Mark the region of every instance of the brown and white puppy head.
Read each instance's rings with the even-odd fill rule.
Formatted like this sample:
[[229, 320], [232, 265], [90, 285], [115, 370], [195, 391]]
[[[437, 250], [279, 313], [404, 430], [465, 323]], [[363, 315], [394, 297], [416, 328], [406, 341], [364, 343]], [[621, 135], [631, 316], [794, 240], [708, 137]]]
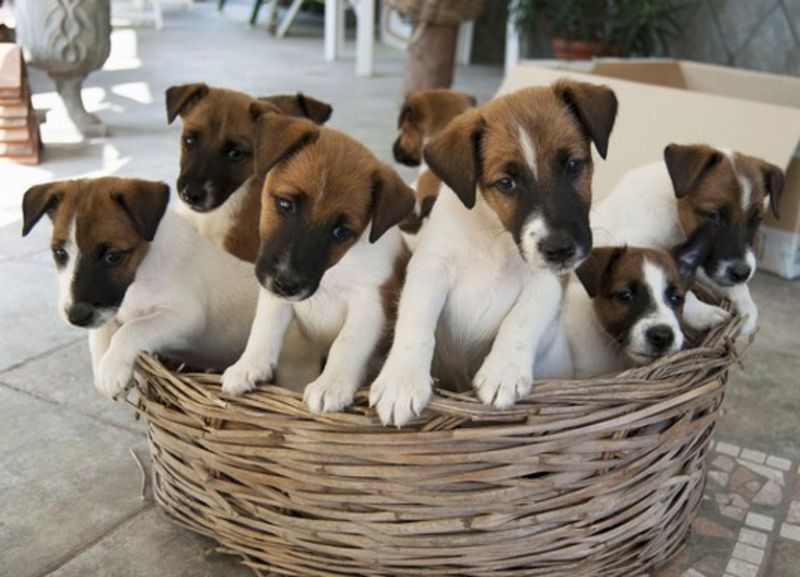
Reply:
[[593, 249], [590, 255], [577, 270], [577, 276], [592, 299], [595, 313], [604, 330], [618, 344], [625, 356], [639, 366], [656, 358], [676, 352], [682, 348], [684, 340], [681, 324], [684, 296], [691, 284], [696, 270], [707, 256], [713, 241], [713, 231], [708, 227], [701, 227], [683, 244], [673, 250], [672, 254], [662, 250], [621, 247], [602, 247]]
[[263, 188], [260, 226], [261, 246], [256, 265], [256, 274], [263, 287], [285, 300], [300, 301], [314, 294], [327, 270], [334, 266], [349, 250], [355, 250], [364, 242], [374, 243], [389, 229], [399, 223], [412, 211], [414, 203], [413, 192], [392, 169], [381, 163], [361, 144], [339, 132], [320, 127], [309, 121], [276, 114], [261, 103], [252, 109], [256, 124], [256, 167], [260, 174], [268, 171]]
[[[177, 184], [179, 198], [196, 212], [208, 212], [222, 205], [253, 173], [253, 123], [248, 110], [255, 99], [241, 92], [210, 87], [202, 83], [196, 83], [170, 87], [166, 92], [167, 119], [170, 124], [180, 115], [182, 120], [180, 172]], [[277, 110], [289, 115], [309, 118], [323, 124], [331, 115], [331, 106], [301, 94], [291, 95], [279, 95], [258, 99], [272, 103]]]
[[735, 152], [720, 150], [704, 145], [684, 145], [670, 144], [663, 152], [677, 199], [679, 216], [684, 231], [689, 234], [706, 222], [716, 229], [715, 239], [707, 261], [703, 263], [703, 270], [712, 281], [721, 286], [731, 286], [748, 282], [755, 272], [756, 262], [753, 246], [758, 229], [769, 204], [773, 213], [777, 219], [784, 180], [783, 173], [779, 168], [760, 159]]
[[113, 319], [149, 248], [169, 202], [169, 188], [165, 183], [107, 177], [95, 179], [65, 180], [34, 186], [26, 192], [23, 201], [23, 237], [46, 213], [52, 221], [51, 249], [59, 281], [59, 309], [65, 320], [74, 326], [92, 328], [100, 327]]
[[393, 146], [393, 153], [396, 161], [407, 166], [419, 166], [421, 162], [423, 145], [427, 139], [433, 136], [442, 130], [456, 117], [463, 112], [477, 105], [477, 101], [474, 97], [464, 93], [447, 89], [432, 89], [412, 92], [406, 96], [400, 111], [398, 119], [398, 126], [399, 134]]
[[424, 155], [428, 165], [459, 197], [465, 206], [472, 208], [479, 192], [512, 235], [523, 257], [532, 267], [562, 274], [574, 269], [591, 251], [592, 237], [589, 221], [593, 167], [591, 148], [592, 141], [604, 159], [617, 110], [617, 98], [608, 87], [562, 80], [549, 87], [527, 88], [494, 100], [479, 108], [463, 113], [425, 147]]

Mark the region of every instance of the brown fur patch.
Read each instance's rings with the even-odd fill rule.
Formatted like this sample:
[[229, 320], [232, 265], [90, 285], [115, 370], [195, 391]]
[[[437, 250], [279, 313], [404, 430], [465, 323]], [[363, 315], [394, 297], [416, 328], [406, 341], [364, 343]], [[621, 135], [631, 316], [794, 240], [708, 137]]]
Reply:
[[224, 247], [226, 251], [240, 259], [253, 263], [257, 260], [260, 243], [258, 231], [261, 211], [261, 200], [264, 178], [255, 175], [248, 185], [248, 189], [242, 206], [224, 240]]

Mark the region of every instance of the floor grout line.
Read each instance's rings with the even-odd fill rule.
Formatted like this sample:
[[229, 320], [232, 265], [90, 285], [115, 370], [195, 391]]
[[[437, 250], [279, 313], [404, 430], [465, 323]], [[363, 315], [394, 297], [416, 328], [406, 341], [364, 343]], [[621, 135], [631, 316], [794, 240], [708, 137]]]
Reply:
[[131, 521], [140, 515], [154, 508], [154, 503], [151, 501], [123, 518], [96, 537], [85, 543], [77, 547], [58, 560], [53, 562], [51, 565], [32, 577], [45, 577], [50, 575], [102, 541]]
[[33, 361], [39, 360], [53, 353], [58, 352], [84, 339], [84, 336], [80, 336], [71, 339], [67, 342], [58, 345], [44, 351], [31, 356], [7, 366], [0, 368], [0, 375], [1, 375], [21, 367]]

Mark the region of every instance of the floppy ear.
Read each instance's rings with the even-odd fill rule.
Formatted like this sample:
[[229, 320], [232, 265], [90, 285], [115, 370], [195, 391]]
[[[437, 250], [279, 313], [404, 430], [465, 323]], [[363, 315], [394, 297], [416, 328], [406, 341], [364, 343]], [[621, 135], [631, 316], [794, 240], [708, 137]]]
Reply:
[[693, 280], [697, 268], [703, 264], [709, 256], [715, 232], [713, 227], [709, 224], [704, 224], [696, 229], [685, 242], [673, 248], [671, 253], [676, 263], [679, 273], [683, 280], [686, 287], [690, 286]]
[[584, 287], [588, 295], [593, 299], [597, 296], [603, 278], [612, 271], [615, 264], [622, 257], [626, 251], [628, 247], [599, 247], [592, 250], [590, 254], [576, 270], [576, 275]]
[[413, 106], [407, 100], [402, 106], [399, 113], [397, 123], [397, 128], [400, 130], [405, 122], [410, 122], [414, 123], [416, 120], [416, 113]]
[[613, 91], [605, 86], [565, 80], [560, 80], [552, 87], [559, 97], [569, 108], [577, 118], [586, 133], [594, 143], [601, 157], [606, 159], [609, 139], [613, 128], [618, 108], [618, 101]]
[[178, 115], [181, 115], [188, 111], [194, 104], [208, 93], [209, 87], [203, 83], [194, 83], [190, 84], [180, 85], [169, 87], [166, 92], [166, 104], [168, 125], [172, 123]]
[[467, 97], [467, 101], [470, 107], [474, 107], [477, 106], [477, 100], [474, 96], [470, 95], [466, 95]]
[[775, 218], [779, 219], [779, 211], [780, 203], [784, 186], [784, 175], [782, 170], [776, 166], [765, 162], [762, 168], [765, 189], [770, 199], [770, 208]]
[[320, 133], [319, 127], [310, 120], [286, 115], [277, 110], [273, 103], [262, 101], [257, 101], [250, 105], [250, 113], [254, 123], [254, 140], [256, 172], [263, 175], [275, 166], [318, 138]]
[[303, 117], [307, 118], [318, 124], [323, 125], [328, 121], [332, 113], [332, 107], [326, 103], [298, 92], [296, 95], [277, 95], [257, 98], [259, 101], [268, 102], [272, 104], [281, 112], [290, 116]]
[[485, 128], [485, 122], [478, 109], [473, 109], [458, 116], [441, 132], [432, 138], [425, 147], [423, 152], [426, 163], [434, 173], [449, 187], [454, 191], [467, 208], [473, 208], [476, 200], [476, 190], [481, 174], [481, 145], [482, 135]]
[[117, 190], [111, 193], [111, 198], [118, 203], [133, 224], [135, 230], [149, 243], [153, 240], [160, 222], [166, 210], [169, 201], [170, 189], [166, 183], [141, 180], [131, 180], [121, 190]]
[[722, 154], [709, 146], [703, 145], [679, 145], [674, 143], [667, 146], [664, 151], [664, 157], [677, 199], [683, 198], [697, 186], [709, 169], [719, 163], [722, 158]]
[[56, 190], [57, 181], [34, 186], [28, 189], [24, 195], [22, 204], [23, 214], [23, 220], [22, 237], [27, 236], [33, 228], [44, 215], [46, 213], [51, 213], [57, 207], [60, 200], [60, 196]]
[[382, 165], [373, 176], [373, 183], [372, 194], [373, 198], [372, 209], [372, 222], [370, 231], [369, 242], [374, 243], [388, 230], [402, 221], [413, 212], [415, 201], [413, 190], [406, 184], [394, 170]]

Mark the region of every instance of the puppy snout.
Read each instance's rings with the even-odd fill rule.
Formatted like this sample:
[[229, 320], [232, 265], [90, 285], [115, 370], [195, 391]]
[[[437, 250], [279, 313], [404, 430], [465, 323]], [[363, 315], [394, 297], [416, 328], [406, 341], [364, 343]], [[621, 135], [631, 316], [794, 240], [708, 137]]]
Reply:
[[407, 166], [419, 166], [421, 162], [419, 155], [416, 155], [403, 148], [398, 139], [393, 146], [393, 154], [396, 161]]
[[188, 185], [181, 190], [180, 193], [181, 198], [190, 205], [194, 207], [199, 207], [205, 204], [207, 196], [207, 192], [204, 186], [198, 185]]
[[540, 250], [549, 264], [565, 264], [575, 257], [577, 253], [577, 248], [573, 239], [566, 235], [562, 234], [553, 234], [540, 243]]
[[656, 325], [647, 329], [645, 334], [647, 341], [652, 348], [654, 352], [662, 353], [666, 351], [671, 347], [675, 340], [675, 335], [673, 329], [666, 325]]
[[305, 290], [306, 284], [302, 278], [291, 274], [284, 273], [273, 277], [271, 287], [274, 293], [280, 296], [287, 298], [297, 297], [299, 295]]
[[729, 267], [728, 274], [730, 280], [734, 283], [741, 283], [747, 281], [750, 277], [752, 270], [751, 266], [746, 263], [739, 262]]
[[70, 324], [80, 327], [86, 327], [92, 325], [94, 318], [94, 307], [86, 303], [82, 303], [78, 302], [71, 305], [67, 310], [67, 318]]

